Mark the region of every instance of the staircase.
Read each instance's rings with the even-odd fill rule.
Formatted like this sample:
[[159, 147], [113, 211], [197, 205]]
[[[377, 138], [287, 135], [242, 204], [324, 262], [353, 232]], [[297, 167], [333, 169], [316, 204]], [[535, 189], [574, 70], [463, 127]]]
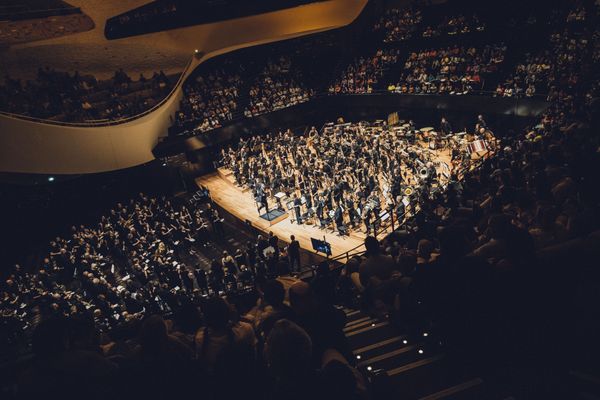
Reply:
[[515, 397], [500, 394], [502, 391], [485, 382], [483, 378], [465, 366], [457, 359], [445, 353], [443, 338], [428, 329], [417, 329], [411, 333], [403, 332], [389, 321], [370, 317], [361, 311], [344, 308], [340, 308], [346, 313], [347, 321], [344, 331], [355, 357], [355, 365], [370, 381], [375, 398], [418, 399], [424, 400], [457, 399], [510, 399]]

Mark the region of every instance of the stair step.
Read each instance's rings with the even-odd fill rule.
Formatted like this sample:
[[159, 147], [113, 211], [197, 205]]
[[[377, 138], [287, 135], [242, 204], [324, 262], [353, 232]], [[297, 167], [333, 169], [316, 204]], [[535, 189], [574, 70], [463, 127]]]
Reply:
[[350, 317], [361, 314], [361, 311], [359, 310], [353, 310], [355, 311], [346, 312], [346, 316], [349, 317]]
[[357, 321], [354, 321], [346, 326], [343, 331], [346, 333], [348, 333], [354, 330], [368, 326], [375, 326], [378, 324], [378, 320], [370, 318], [371, 317], [364, 317]]
[[388, 375], [393, 377], [394, 376], [399, 375], [418, 368], [432, 364], [439, 361], [443, 359], [443, 355], [439, 355], [427, 358], [415, 361], [409, 364], [404, 365], [393, 369], [388, 371]]
[[383, 347], [404, 340], [406, 340], [407, 336], [397, 336], [389, 339], [386, 339], [372, 344], [355, 349], [353, 352], [356, 355], [366, 353]]
[[351, 348], [358, 348], [363, 347], [398, 336], [399, 333], [396, 328], [391, 325], [386, 325], [375, 327], [367, 326], [360, 332], [355, 330], [346, 334], [349, 344]]
[[[448, 399], [484, 399], [497, 398], [497, 396], [490, 397], [487, 392], [490, 386], [481, 384], [475, 385], [475, 380], [480, 377], [474, 376], [468, 369], [463, 368], [452, 359], [443, 354], [439, 354], [422, 358], [396, 368], [388, 370], [394, 395], [407, 399], [433, 398]], [[473, 386], [465, 384], [470, 381]], [[437, 395], [441, 397], [432, 397]]]
[[357, 365], [361, 367], [375, 364], [388, 359], [395, 357], [399, 355], [416, 350], [416, 346], [405, 346], [370, 358], [365, 359], [360, 361]]
[[363, 365], [370, 366], [373, 368], [389, 371], [399, 368], [403, 366], [425, 358], [430, 357], [440, 353], [425, 349], [421, 344], [407, 345], [375, 356], [369, 357]]
[[356, 330], [352, 330], [351, 332], [346, 333], [346, 336], [349, 337], [357, 335], [377, 329], [390, 325], [388, 321], [382, 321], [384, 322], [374, 323], [370, 324], [370, 325]]
[[452, 399], [455, 399], [457, 394], [464, 393], [468, 391], [481, 385], [484, 381], [480, 378], [476, 378], [437, 392], [420, 398], [420, 400], [437, 400], [446, 399], [452, 396]]
[[345, 328], [349, 328], [365, 321], [372, 320], [370, 317], [366, 316], [362, 317], [361, 317], [348, 322], [346, 324]]

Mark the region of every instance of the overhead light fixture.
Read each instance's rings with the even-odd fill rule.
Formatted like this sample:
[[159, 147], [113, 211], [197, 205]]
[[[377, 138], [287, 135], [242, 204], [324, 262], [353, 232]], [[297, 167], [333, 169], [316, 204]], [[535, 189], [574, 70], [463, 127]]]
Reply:
[[52, 182], [56, 179], [52, 176], [48, 177], [48, 182]]

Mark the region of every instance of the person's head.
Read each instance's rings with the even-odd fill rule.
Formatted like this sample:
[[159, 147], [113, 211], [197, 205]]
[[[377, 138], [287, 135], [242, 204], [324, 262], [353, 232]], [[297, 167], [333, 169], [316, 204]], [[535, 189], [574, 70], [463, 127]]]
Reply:
[[432, 242], [426, 239], [421, 239], [418, 243], [417, 251], [419, 256], [425, 259], [429, 259], [433, 250], [433, 246]]
[[310, 285], [305, 282], [302, 281], [294, 283], [289, 290], [289, 294], [290, 304], [293, 310], [298, 314], [303, 315], [311, 311], [313, 306], [313, 294], [311, 290]]
[[292, 242], [296, 240], [294, 239], [296, 239], [294, 235], [292, 235], [291, 234], [290, 239]]
[[225, 329], [230, 321], [230, 310], [228, 305], [226, 301], [220, 297], [212, 297], [203, 304], [202, 309], [204, 315], [204, 319], [207, 326], [216, 329]]
[[365, 240], [364, 242], [366, 250], [369, 256], [370, 255], [376, 255], [380, 253], [380, 246], [379, 242], [376, 238], [372, 236], [368, 236]]
[[312, 343], [308, 334], [300, 327], [294, 323], [286, 319], [282, 319], [275, 323], [268, 336], [265, 345], [264, 354], [269, 368], [275, 376], [279, 379], [285, 380], [304, 377], [304, 373], [309, 371], [312, 354]]
[[150, 316], [143, 322], [140, 333], [140, 344], [145, 351], [151, 351], [163, 347], [168, 338], [167, 331], [167, 327], [161, 315], [156, 314]]
[[285, 290], [283, 285], [279, 280], [274, 279], [268, 281], [264, 283], [263, 287], [263, 291], [264, 299], [268, 304], [274, 307], [278, 307], [282, 305], [285, 297]]

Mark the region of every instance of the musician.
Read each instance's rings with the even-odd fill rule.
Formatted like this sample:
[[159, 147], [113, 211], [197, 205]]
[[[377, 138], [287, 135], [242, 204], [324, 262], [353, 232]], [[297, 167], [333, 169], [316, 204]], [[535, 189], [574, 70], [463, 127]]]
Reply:
[[478, 115], [477, 121], [475, 127], [476, 134], [477, 133], [483, 133], [488, 130], [488, 126], [482, 115]]
[[266, 213], [268, 213], [268, 200], [265, 189], [265, 184], [261, 181], [259, 179], [255, 185], [255, 199], [258, 204], [258, 210], [259, 214], [262, 208], [264, 208]]
[[369, 234], [371, 229], [371, 214], [372, 212], [369, 207], [363, 199], [362, 216], [363, 222], [365, 226], [366, 233]]
[[293, 197], [294, 211], [297, 225], [301, 225], [302, 223], [302, 218], [301, 207], [302, 203], [300, 198], [294, 193]]
[[401, 223], [404, 217], [404, 215], [406, 211], [405, 206], [402, 200], [402, 196], [397, 196], [396, 199], [395, 215], [398, 222], [399, 223]]
[[345, 199], [345, 206], [348, 211], [349, 218], [350, 220], [350, 224], [354, 227], [356, 224], [356, 220], [359, 219], [359, 216], [356, 209], [355, 210], [355, 205], [352, 196], [347, 196]]
[[323, 199], [321, 195], [319, 194], [317, 195], [316, 208], [316, 214], [320, 221], [323, 220], [325, 204]]
[[440, 131], [443, 136], [446, 136], [452, 134], [452, 128], [450, 124], [446, 119], [445, 117], [442, 117], [440, 125]]
[[337, 229], [340, 235], [343, 235], [345, 232], [345, 228], [343, 220], [343, 212], [342, 207], [338, 204], [335, 211], [333, 219]]

